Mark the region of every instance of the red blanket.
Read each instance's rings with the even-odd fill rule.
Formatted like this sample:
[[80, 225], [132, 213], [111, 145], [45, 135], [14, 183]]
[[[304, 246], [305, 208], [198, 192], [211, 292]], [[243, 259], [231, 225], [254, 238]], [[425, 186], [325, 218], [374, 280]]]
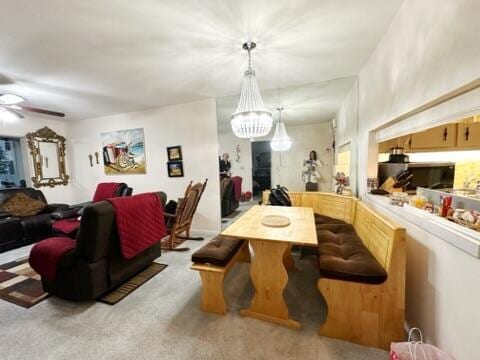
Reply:
[[119, 187], [120, 183], [99, 183], [97, 186], [93, 199], [93, 203], [100, 201], [105, 200], [109, 198], [113, 198], [118, 187]]
[[157, 195], [153, 193], [146, 193], [127, 197], [112, 198], [107, 200], [113, 205], [115, 212], [115, 217], [120, 240], [122, 254], [125, 259], [131, 259], [154, 244], [161, 241], [162, 238], [166, 236], [167, 230], [164, 219], [163, 208]]
[[234, 190], [235, 198], [238, 201], [240, 201], [241, 197], [241, 192], [242, 178], [238, 176], [234, 176], [236, 177], [232, 177], [231, 180], [232, 181]]
[[58, 264], [62, 256], [74, 248], [76, 243], [75, 240], [65, 237], [52, 237], [38, 242], [31, 250], [29, 258], [30, 266], [43, 278], [51, 282], [55, 280]]

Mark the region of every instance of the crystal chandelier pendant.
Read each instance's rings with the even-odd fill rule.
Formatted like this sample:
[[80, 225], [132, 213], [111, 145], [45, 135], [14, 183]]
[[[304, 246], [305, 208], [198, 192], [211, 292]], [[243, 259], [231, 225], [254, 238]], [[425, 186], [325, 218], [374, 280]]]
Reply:
[[285, 126], [282, 120], [282, 113], [283, 107], [277, 109], [279, 112], [279, 119], [276, 125], [275, 132], [270, 144], [273, 151], [286, 151], [290, 149], [292, 144], [291, 140], [287, 133]]
[[232, 114], [231, 123], [232, 130], [237, 137], [251, 139], [265, 136], [270, 132], [272, 125], [272, 114], [266, 109], [261, 96], [256, 79], [256, 75], [251, 65], [251, 50], [255, 48], [256, 44], [252, 42], [243, 43], [243, 49], [247, 50], [249, 59], [248, 67], [244, 74], [244, 80], [239, 103], [235, 113]]

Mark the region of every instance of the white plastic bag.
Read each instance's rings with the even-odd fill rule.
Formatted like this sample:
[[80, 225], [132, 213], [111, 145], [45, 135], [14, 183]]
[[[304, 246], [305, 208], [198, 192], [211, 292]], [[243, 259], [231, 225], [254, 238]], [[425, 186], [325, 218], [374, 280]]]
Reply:
[[[423, 336], [419, 328], [412, 328], [409, 333], [408, 342], [391, 343], [390, 360], [454, 360], [452, 357], [443, 351], [432, 345], [423, 343]], [[419, 340], [415, 341], [413, 339], [413, 333], [418, 333]]]

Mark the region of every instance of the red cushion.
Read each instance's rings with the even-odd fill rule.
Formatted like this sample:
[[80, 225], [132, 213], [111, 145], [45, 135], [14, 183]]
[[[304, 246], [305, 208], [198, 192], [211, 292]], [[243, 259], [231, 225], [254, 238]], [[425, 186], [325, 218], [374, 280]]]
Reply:
[[159, 197], [153, 193], [146, 193], [127, 197], [120, 197], [108, 199], [113, 205], [115, 212], [115, 217], [120, 240], [121, 250], [122, 254], [125, 259], [129, 259], [134, 257], [154, 244], [161, 241], [162, 238], [166, 236], [167, 231], [164, 219], [163, 210]]
[[93, 203], [100, 201], [105, 200], [109, 198], [113, 198], [120, 184], [121, 183], [99, 183], [97, 186], [93, 199]]
[[30, 266], [43, 278], [49, 281], [54, 281], [56, 277], [57, 266], [62, 256], [74, 248], [76, 243], [75, 240], [65, 237], [53, 237], [41, 241], [34, 246], [31, 250], [29, 260]]
[[52, 225], [52, 229], [57, 233], [64, 234], [71, 234], [78, 230], [80, 226], [80, 221], [76, 219], [64, 219], [62, 220], [57, 221]]

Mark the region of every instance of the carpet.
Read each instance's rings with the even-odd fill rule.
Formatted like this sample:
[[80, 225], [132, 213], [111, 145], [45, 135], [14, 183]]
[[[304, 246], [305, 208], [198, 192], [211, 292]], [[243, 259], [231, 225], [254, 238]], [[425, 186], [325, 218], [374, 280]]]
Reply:
[[[30, 266], [28, 262], [28, 257], [24, 257], [0, 266], [0, 298], [14, 304], [25, 308], [29, 308], [39, 303], [51, 295], [46, 292], [43, 289], [40, 277]], [[164, 264], [152, 263], [151, 265], [116, 288], [97, 300], [110, 305], [116, 304], [154, 276], [164, 270], [168, 266]]]
[[123, 299], [150, 279], [165, 269], [168, 265], [156, 263], [153, 263], [145, 269], [122, 284], [108, 293], [97, 299], [99, 301], [110, 305], [114, 305]]
[[223, 218], [227, 218], [230, 219], [234, 218], [242, 212], [238, 210], [234, 210], [233, 212], [223, 217]]
[[43, 289], [40, 277], [30, 266], [28, 262], [28, 257], [24, 257], [13, 261], [0, 265], [0, 298], [14, 304], [25, 308], [29, 308], [39, 303], [48, 297], [50, 295], [42, 290]]

